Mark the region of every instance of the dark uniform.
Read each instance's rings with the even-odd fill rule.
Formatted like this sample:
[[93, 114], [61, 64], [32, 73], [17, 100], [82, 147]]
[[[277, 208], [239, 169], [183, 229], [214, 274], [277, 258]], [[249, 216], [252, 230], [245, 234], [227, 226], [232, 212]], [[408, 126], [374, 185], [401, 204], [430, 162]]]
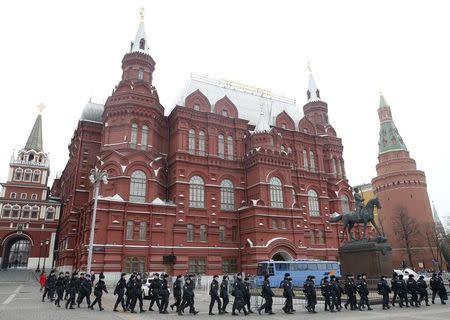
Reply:
[[114, 292], [114, 296], [115, 295], [117, 294], [117, 298], [114, 306], [113, 311], [118, 312], [117, 307], [119, 304], [120, 302], [124, 312], [128, 311], [125, 305], [124, 297], [126, 286], [125, 273], [122, 273], [120, 279], [116, 285]]
[[161, 313], [166, 314], [168, 313], [167, 310], [169, 303], [169, 298], [170, 294], [168, 280], [167, 280], [169, 276], [168, 274], [164, 274], [163, 279], [161, 282], [161, 305], [159, 311]]
[[262, 287], [261, 295], [265, 300], [264, 304], [261, 305], [258, 309], [258, 313], [261, 314], [261, 310], [265, 309], [264, 310], [265, 313], [274, 314], [272, 310], [273, 300], [274, 293], [273, 292], [270, 285], [269, 275], [265, 275], [264, 281]]
[[322, 277], [321, 284], [320, 282], [321, 293], [324, 298], [324, 311], [329, 311], [327, 310], [331, 309], [330, 302], [330, 291], [328, 278], [326, 275], [323, 279]]
[[437, 292], [440, 298], [441, 302], [441, 304], [446, 304], [446, 302], [444, 301], [448, 300], [448, 296], [443, 279], [442, 278], [442, 274], [440, 273], [438, 273], [437, 282]]
[[172, 305], [170, 305], [172, 311], [174, 306], [176, 307], [176, 311], [178, 312], [180, 307], [182, 296], [182, 290], [181, 275], [178, 275], [174, 283], [173, 284], [173, 294], [175, 301]]
[[365, 275], [363, 273], [360, 277], [359, 275], [358, 278], [356, 282], [357, 291], [360, 295], [359, 310], [362, 311], [364, 305], [367, 305], [368, 311], [373, 310], [370, 306], [368, 298], [369, 290], [365, 279]]
[[133, 290], [131, 303], [130, 304], [131, 313], [137, 313], [134, 309], [137, 303], [138, 300], [139, 302], [139, 308], [141, 313], [146, 311], [143, 309], [142, 288], [142, 280], [140, 275], [138, 274], [134, 279], [132, 289]]
[[293, 312], [293, 298], [294, 294], [293, 292], [292, 283], [289, 281], [290, 275], [289, 273], [285, 273], [284, 278], [285, 279], [281, 281], [280, 286], [283, 290], [283, 297], [286, 299], [284, 307], [282, 309], [284, 312], [289, 314]]
[[331, 280], [329, 284], [329, 292], [331, 301], [330, 310], [331, 312], [335, 312], [334, 308], [335, 309], [339, 311], [341, 310], [341, 306], [338, 302], [338, 298], [340, 295], [340, 289], [339, 284], [334, 275], [333, 274], [330, 278]]
[[189, 312], [195, 315], [199, 312], [195, 310], [194, 303], [194, 296], [193, 285], [191, 280], [189, 276], [187, 279], [186, 277], [185, 283], [183, 287], [183, 293], [182, 302], [180, 308], [178, 312], [178, 315], [182, 315], [182, 313], [186, 307], [189, 307]]
[[66, 302], [65, 308], [67, 309], [70, 303], [70, 309], [74, 309], [73, 305], [75, 304], [75, 297], [78, 291], [79, 285], [78, 273], [74, 272], [67, 286], [67, 290], [69, 294], [69, 298]]
[[403, 279], [403, 275], [399, 275], [398, 277], [397, 284], [397, 288], [399, 299], [399, 306], [402, 308], [405, 304], [407, 308], [408, 307], [409, 307], [407, 296], [407, 288], [405, 280]]
[[391, 289], [388, 284], [384, 276], [383, 275], [377, 285], [378, 293], [378, 294], [382, 295], [382, 306], [383, 310], [385, 310], [390, 309], [389, 302], [389, 294], [391, 291]]
[[426, 306], [429, 306], [428, 292], [427, 289], [428, 286], [424, 279], [424, 276], [421, 275], [417, 281], [417, 289], [419, 296], [419, 304], [421, 304], [421, 302], [425, 300], [426, 304]]
[[391, 288], [393, 292], [392, 305], [393, 306], [395, 306], [395, 303], [398, 296], [398, 285], [399, 287], [398, 279], [398, 275], [395, 271], [391, 279]]
[[244, 314], [248, 316], [248, 313], [245, 307], [245, 302], [244, 298], [245, 294], [245, 288], [242, 279], [242, 274], [238, 273], [235, 281], [233, 284], [232, 294], [234, 298], [232, 309], [232, 315], [237, 315], [236, 310], [240, 311], [243, 310]]
[[87, 274], [84, 278], [80, 283], [78, 299], [77, 300], [77, 304], [79, 308], [80, 306], [80, 305], [83, 301], [85, 297], [89, 308], [91, 303], [90, 298], [90, 296], [92, 292], [92, 283], [90, 278], [90, 274]]
[[127, 298], [125, 303], [126, 309], [130, 310], [131, 309], [130, 306], [133, 299], [134, 299], [135, 293], [134, 287], [135, 283], [135, 276], [137, 276], [133, 273], [130, 277], [126, 284], [126, 292], [125, 294]]
[[49, 299], [50, 298], [51, 301], [54, 301], [54, 293], [56, 286], [56, 279], [55, 270], [51, 270], [51, 271], [46, 280], [46, 282], [43, 295], [42, 297], [42, 301], [43, 303], [45, 298], [47, 295]]
[[317, 313], [315, 310], [315, 305], [317, 304], [317, 300], [315, 287], [314, 280], [314, 276], [309, 275], [304, 283], [304, 287], [303, 291], [305, 294], [307, 301], [306, 309], [311, 313]]
[[245, 287], [244, 296], [244, 300], [246, 304], [248, 312], [250, 313], [254, 313], [253, 312], [251, 309], [251, 295], [250, 291], [251, 285], [250, 280], [247, 276], [244, 280], [244, 289]]
[[221, 302], [219, 296], [219, 288], [218, 275], [214, 275], [213, 280], [210, 285], [209, 296], [210, 294], [209, 314], [210, 315], [215, 315], [212, 311], [215, 303], [217, 302], [219, 314], [223, 314], [222, 309]]
[[346, 277], [346, 281], [344, 285], [344, 292], [347, 296], [347, 300], [345, 304], [344, 305], [345, 309], [347, 309], [349, 304], [352, 311], [357, 309], [356, 304], [356, 286], [354, 282], [353, 275], [347, 274]]
[[417, 284], [415, 280], [413, 275], [411, 274], [408, 279], [406, 283], [407, 289], [407, 293], [411, 295], [411, 300], [409, 301], [411, 306], [419, 307], [418, 297], [417, 290]]
[[149, 311], [154, 311], [153, 308], [152, 308], [155, 302], [159, 310], [161, 310], [160, 298], [161, 290], [161, 282], [159, 278], [159, 274], [155, 272], [153, 280], [151, 282], [149, 289], [151, 297], [151, 301], [149, 307]]
[[60, 301], [64, 299], [63, 298], [65, 287], [65, 280], [63, 272], [60, 272], [59, 275], [58, 279], [57, 277], [55, 288], [56, 288], [57, 299], [55, 301], [55, 305], [58, 307], [60, 307]]
[[226, 308], [229, 302], [228, 283], [228, 276], [224, 274], [223, 279], [220, 285], [220, 296], [222, 299], [222, 309], [223, 313], [228, 313], [226, 310]]
[[67, 289], [68, 289], [68, 285], [70, 281], [71, 277], [70, 278], [70, 273], [68, 272], [65, 273], [64, 282], [64, 291], [65, 289], [64, 299], [67, 300], [69, 296], [69, 293]]
[[108, 293], [104, 280], [105, 277], [104, 277], [103, 273], [100, 273], [99, 278], [99, 280], [96, 284], [94, 288], [94, 294], [95, 298], [93, 302], [90, 306], [90, 309], [93, 310], [95, 309], [93, 308], [96, 303], [98, 303], [100, 311], [103, 311], [104, 309], [102, 306], [102, 298], [103, 292]]

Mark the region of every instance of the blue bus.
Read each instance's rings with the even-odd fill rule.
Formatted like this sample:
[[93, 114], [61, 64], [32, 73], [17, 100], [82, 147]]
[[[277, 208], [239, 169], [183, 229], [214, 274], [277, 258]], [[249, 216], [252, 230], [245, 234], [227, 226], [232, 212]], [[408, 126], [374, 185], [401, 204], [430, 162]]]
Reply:
[[283, 279], [285, 273], [290, 273], [294, 287], [301, 287], [306, 279], [307, 275], [314, 275], [316, 279], [316, 284], [319, 284], [322, 277], [334, 275], [337, 277], [341, 277], [340, 267], [340, 263], [336, 261], [327, 261], [312, 259], [296, 259], [298, 260], [284, 261], [277, 261], [271, 260], [259, 262], [256, 277], [256, 286], [262, 286], [266, 274], [270, 274], [270, 284], [272, 288], [279, 287], [280, 283]]

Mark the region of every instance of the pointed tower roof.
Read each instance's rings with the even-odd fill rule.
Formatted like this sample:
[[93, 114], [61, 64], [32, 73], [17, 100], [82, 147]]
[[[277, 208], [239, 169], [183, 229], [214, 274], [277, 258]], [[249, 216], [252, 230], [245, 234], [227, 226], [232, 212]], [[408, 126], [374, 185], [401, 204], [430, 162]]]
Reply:
[[39, 114], [36, 119], [33, 127], [27, 141], [24, 149], [27, 150], [34, 150], [38, 152], [43, 151], [42, 132], [42, 119], [41, 114]]
[[263, 106], [261, 106], [260, 110], [260, 114], [254, 132], [255, 133], [269, 132], [270, 130], [270, 126], [266, 117], [263, 110]]
[[132, 43], [131, 52], [140, 52], [148, 54], [149, 50], [148, 42], [147, 42], [145, 30], [144, 19], [144, 11], [142, 7], [140, 14], [141, 16], [141, 21], [139, 25], [138, 29], [134, 42]]
[[397, 129], [393, 120], [390, 107], [387, 103], [383, 95], [381, 93], [378, 111], [380, 122], [379, 143], [379, 154], [381, 154], [392, 151], [408, 151], [405, 144]]
[[320, 96], [320, 91], [317, 87], [313, 76], [309, 62], [308, 61], [309, 80], [308, 84], [307, 97], [308, 102], [321, 101]]

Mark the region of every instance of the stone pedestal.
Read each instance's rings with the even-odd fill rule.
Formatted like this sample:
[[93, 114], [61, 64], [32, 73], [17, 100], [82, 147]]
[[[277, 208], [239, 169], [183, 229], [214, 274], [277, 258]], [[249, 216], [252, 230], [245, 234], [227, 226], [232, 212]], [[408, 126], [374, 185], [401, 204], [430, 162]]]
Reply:
[[358, 274], [365, 273], [368, 278], [377, 278], [381, 275], [389, 276], [393, 273], [392, 254], [392, 250], [390, 246], [387, 242], [382, 243], [362, 241], [345, 242], [340, 248], [339, 251], [341, 267], [341, 274], [345, 276], [345, 274], [354, 274], [355, 276]]

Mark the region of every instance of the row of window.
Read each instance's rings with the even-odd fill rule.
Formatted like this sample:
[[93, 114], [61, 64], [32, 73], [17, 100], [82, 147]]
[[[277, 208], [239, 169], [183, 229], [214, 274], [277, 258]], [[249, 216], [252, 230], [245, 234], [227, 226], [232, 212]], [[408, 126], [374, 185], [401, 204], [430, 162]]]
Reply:
[[[136, 148], [138, 141], [138, 126], [136, 123], [132, 123], [131, 128], [131, 133], [130, 140], [131, 146], [132, 148]], [[140, 144], [142, 149], [145, 150], [147, 146], [148, 142], [148, 135], [149, 129], [147, 125], [143, 125], [141, 128], [141, 137]]]
[[[10, 198], [12, 199], [16, 199], [17, 197], [17, 193], [15, 192], [11, 192], [10, 194]], [[20, 199], [25, 200], [23, 199], [27, 199], [27, 193], [21, 193], [20, 195]], [[31, 196], [31, 200], [37, 200], [37, 194], [32, 194]]]
[[21, 161], [25, 161], [41, 163], [44, 159], [44, 155], [38, 156], [40, 155], [36, 155], [32, 152], [30, 153], [23, 153], [19, 154], [20, 159]]
[[14, 174], [14, 180], [17, 181], [36, 182], [40, 182], [41, 175], [41, 171], [36, 169], [36, 170], [27, 169], [23, 170], [22, 168], [16, 168]]
[[[191, 154], [196, 154], [200, 156], [205, 156], [206, 154], [205, 148], [206, 136], [205, 132], [201, 130], [198, 134], [198, 142], [197, 144], [196, 132], [194, 129], [190, 129], [188, 139], [188, 152]], [[234, 160], [233, 141], [233, 136], [226, 136], [226, 144], [225, 141], [225, 136], [221, 134], [218, 134], [217, 156], [223, 159]]]
[[[11, 206], [10, 204], [4, 204], [2, 211], [2, 218], [11, 218], [16, 219], [20, 218], [25, 219], [38, 219], [39, 215], [39, 210], [40, 210], [38, 206], [32, 206], [26, 205], [22, 207], [15, 205]], [[53, 220], [55, 216], [55, 207], [48, 207], [46, 210], [45, 220]]]
[[[124, 257], [124, 272], [129, 273], [137, 272], [138, 273], [142, 273], [146, 272], [145, 267], [145, 257]], [[206, 257], [197, 257], [193, 258], [189, 258], [188, 263], [188, 272], [198, 275], [201, 274], [206, 274]], [[237, 258], [222, 258], [222, 270], [224, 274], [232, 274], [237, 272]]]

